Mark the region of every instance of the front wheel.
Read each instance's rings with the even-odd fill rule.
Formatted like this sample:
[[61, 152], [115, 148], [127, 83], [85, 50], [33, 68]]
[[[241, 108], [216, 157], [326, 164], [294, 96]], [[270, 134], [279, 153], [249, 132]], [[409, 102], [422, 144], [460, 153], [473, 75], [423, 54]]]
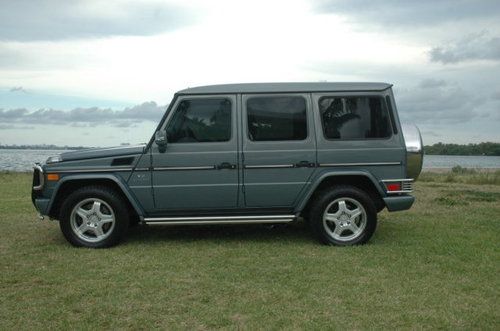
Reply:
[[98, 248], [109, 247], [117, 244], [121, 240], [127, 229], [129, 221], [127, 207], [120, 196], [114, 191], [106, 187], [94, 186], [96, 187], [84, 187], [70, 194], [61, 207], [60, 227], [63, 234], [68, 241], [73, 245], [94, 248]]
[[323, 192], [312, 206], [310, 215], [309, 222], [314, 233], [322, 243], [331, 245], [346, 246], [366, 243], [370, 239], [374, 232], [377, 224], [377, 214], [375, 204], [368, 194], [356, 187], [350, 186], [338, 186], [336, 188]]

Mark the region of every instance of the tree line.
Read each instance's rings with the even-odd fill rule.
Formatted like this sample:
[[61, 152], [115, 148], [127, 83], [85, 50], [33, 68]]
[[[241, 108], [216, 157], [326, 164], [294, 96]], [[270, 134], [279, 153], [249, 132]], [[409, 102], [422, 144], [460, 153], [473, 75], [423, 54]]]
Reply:
[[500, 156], [500, 143], [488, 142], [484, 142], [476, 144], [471, 143], [462, 145], [458, 144], [448, 144], [439, 142], [435, 144], [431, 145], [424, 146], [424, 150], [425, 154], [432, 155], [477, 155], [496, 156]]

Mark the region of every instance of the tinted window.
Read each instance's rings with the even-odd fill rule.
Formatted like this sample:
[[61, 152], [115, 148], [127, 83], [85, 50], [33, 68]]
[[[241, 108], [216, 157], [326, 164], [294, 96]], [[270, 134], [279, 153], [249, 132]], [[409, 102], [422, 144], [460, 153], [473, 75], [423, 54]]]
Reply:
[[388, 107], [388, 110], [392, 126], [393, 132], [393, 133], [397, 134], [398, 132], [396, 124], [394, 117], [394, 111], [393, 109], [391, 100], [389, 96], [386, 96], [386, 103]]
[[325, 97], [320, 99], [319, 106], [322, 122], [324, 134], [327, 139], [360, 139], [385, 138], [391, 136], [391, 130], [388, 112], [385, 103], [381, 97]]
[[217, 142], [228, 141], [231, 136], [231, 104], [230, 100], [223, 98], [212, 98], [208, 99], [198, 99], [184, 100], [179, 103], [167, 128], [167, 138], [169, 143], [204, 142]]
[[250, 139], [254, 141], [298, 140], [304, 140], [307, 136], [306, 105], [304, 97], [254, 97], [247, 100], [247, 111], [248, 133]]

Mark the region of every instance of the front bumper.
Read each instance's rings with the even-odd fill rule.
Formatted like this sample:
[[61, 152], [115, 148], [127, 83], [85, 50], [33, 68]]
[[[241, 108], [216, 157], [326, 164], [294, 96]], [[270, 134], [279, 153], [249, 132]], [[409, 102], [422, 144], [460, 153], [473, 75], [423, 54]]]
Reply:
[[48, 215], [48, 209], [50, 201], [50, 199], [40, 198], [35, 198], [34, 200], [33, 198], [33, 203], [37, 211], [42, 215]]
[[35, 164], [33, 174], [33, 181], [31, 194], [31, 198], [34, 206], [38, 212], [42, 215], [47, 215], [50, 199], [43, 197], [42, 193], [45, 183], [45, 178], [44, 171], [40, 164]]
[[413, 204], [415, 200], [415, 197], [410, 195], [397, 195], [399, 196], [394, 196], [384, 197], [383, 199], [387, 208], [390, 212], [410, 209]]

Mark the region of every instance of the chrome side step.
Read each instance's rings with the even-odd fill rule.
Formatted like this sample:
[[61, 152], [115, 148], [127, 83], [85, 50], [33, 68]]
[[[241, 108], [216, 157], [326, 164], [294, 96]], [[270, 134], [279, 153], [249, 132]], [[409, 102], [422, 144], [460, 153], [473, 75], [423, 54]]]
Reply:
[[251, 224], [288, 223], [294, 221], [297, 217], [294, 215], [262, 215], [257, 216], [214, 216], [192, 217], [168, 217], [148, 218], [144, 218], [143, 222], [147, 224], [154, 225], [194, 225], [217, 224]]

